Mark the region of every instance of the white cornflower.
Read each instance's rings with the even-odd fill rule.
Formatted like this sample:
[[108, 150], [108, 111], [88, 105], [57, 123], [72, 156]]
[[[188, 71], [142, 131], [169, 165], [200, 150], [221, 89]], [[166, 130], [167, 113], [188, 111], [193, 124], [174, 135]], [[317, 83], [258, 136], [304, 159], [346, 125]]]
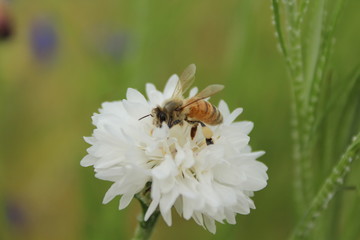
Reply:
[[[136, 193], [141, 192], [147, 183], [151, 182], [151, 203], [145, 215], [146, 221], [155, 210], [159, 209], [163, 218], [168, 225], [172, 224], [171, 209], [173, 205], [181, 216], [187, 219], [193, 218], [198, 224], [204, 226], [212, 233], [216, 232], [215, 220], [223, 223], [224, 219], [231, 224], [235, 224], [235, 217], [236, 213], [247, 214], [256, 207], [251, 198], [254, 191], [262, 190], [267, 184], [267, 167], [256, 159], [265, 153], [263, 151], [253, 152], [248, 144], [250, 139], [248, 135], [253, 127], [253, 123], [247, 121], [233, 122], [242, 111], [240, 107], [231, 112], [224, 101], [220, 101], [218, 108], [223, 116], [224, 120], [222, 124], [215, 126], [208, 126], [213, 132], [213, 144], [207, 145], [202, 131], [198, 129], [194, 138], [190, 137], [191, 125], [186, 122], [181, 126], [177, 125], [170, 128], [164, 123], [161, 128], [154, 126], [152, 117], [145, 118], [139, 121], [140, 117], [151, 113], [152, 109], [171, 97], [179, 76], [173, 75], [168, 81], [163, 92], [157, 90], [153, 84], [146, 84], [146, 91], [148, 100], [137, 90], [128, 88], [125, 100], [103, 103], [99, 113], [92, 116], [93, 123], [96, 127], [91, 137], [85, 137], [85, 141], [93, 146], [87, 149], [88, 155], [82, 159], [81, 165], [85, 167], [93, 165], [95, 169], [95, 174], [97, 178], [113, 182], [113, 184], [107, 192], [102, 203], [107, 203], [117, 196], [121, 194], [120, 209], [126, 208]], [[194, 96], [198, 88], [193, 88], [190, 92], [190, 96]]]

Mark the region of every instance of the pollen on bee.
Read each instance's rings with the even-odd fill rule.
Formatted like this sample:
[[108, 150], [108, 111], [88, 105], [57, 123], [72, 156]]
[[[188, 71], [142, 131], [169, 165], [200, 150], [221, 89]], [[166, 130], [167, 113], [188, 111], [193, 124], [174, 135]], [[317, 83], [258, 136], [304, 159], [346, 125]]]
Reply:
[[209, 127], [205, 126], [206, 127], [202, 127], [202, 131], [205, 138], [208, 139], [212, 138], [213, 134], [213, 133], [211, 129]]

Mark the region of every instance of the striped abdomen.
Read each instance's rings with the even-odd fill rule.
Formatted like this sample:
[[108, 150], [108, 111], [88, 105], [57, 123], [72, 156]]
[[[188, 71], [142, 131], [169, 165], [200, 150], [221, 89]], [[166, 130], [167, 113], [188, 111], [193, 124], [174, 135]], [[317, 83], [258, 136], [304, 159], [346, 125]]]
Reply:
[[222, 123], [223, 119], [223, 118], [220, 112], [215, 106], [208, 102], [204, 100], [200, 100], [195, 102], [187, 107], [188, 111], [187, 116], [193, 120], [197, 120], [209, 125], [216, 125]]

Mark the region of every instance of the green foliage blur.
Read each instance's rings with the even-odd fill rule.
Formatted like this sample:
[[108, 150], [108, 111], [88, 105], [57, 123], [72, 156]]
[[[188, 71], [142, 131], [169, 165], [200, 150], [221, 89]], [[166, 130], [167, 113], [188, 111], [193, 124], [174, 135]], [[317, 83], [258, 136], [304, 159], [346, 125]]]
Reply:
[[[93, 175], [93, 168], [81, 168], [79, 162], [86, 153], [87, 144], [83, 141], [82, 136], [90, 136], [92, 132], [91, 117], [104, 101], [120, 100], [125, 98], [126, 88], [131, 87], [144, 92], [146, 82], [152, 82], [161, 89], [171, 74], [180, 73], [190, 63], [197, 64], [197, 76], [195, 85], [201, 88], [214, 83], [225, 84], [225, 89], [211, 100], [215, 103], [224, 98], [232, 109], [243, 106], [244, 112], [237, 120], [249, 120], [255, 123], [250, 143], [254, 150], [265, 150], [267, 154], [260, 158], [268, 167], [269, 180], [267, 188], [255, 194], [254, 200], [257, 208], [247, 216], [237, 215], [237, 225], [217, 224], [217, 234], [213, 235], [200, 227], [193, 220], [187, 221], [173, 214], [173, 227], [168, 227], [161, 219], [157, 225], [152, 239], [286, 239], [296, 223], [293, 196], [293, 181], [290, 127], [290, 83], [284, 60], [278, 50], [271, 18], [270, 1], [233, 0], [225, 1], [185, 0], [155, 1], [138, 0], [70, 1], [4, 1], [0, 3], [0, 239], [90, 239], [128, 239], [132, 236], [140, 209], [139, 203], [134, 199], [126, 210], [118, 211], [118, 198], [107, 205], [102, 205], [102, 199], [111, 183], [96, 179]], [[333, 74], [345, 76], [360, 63], [360, 32], [358, 28], [360, 1], [348, 0], [343, 11], [336, 33], [336, 40], [332, 60], [335, 68]], [[12, 30], [7, 35], [1, 34], [4, 23]]]

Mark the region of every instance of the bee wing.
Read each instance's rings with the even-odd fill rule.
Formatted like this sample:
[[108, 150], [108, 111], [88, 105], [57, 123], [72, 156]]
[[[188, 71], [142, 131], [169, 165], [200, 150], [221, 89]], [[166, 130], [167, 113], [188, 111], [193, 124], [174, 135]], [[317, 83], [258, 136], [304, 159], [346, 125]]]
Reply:
[[174, 92], [172, 96], [174, 98], [182, 96], [183, 93], [187, 91], [190, 86], [191, 86], [195, 79], [195, 76], [196, 68], [195, 64], [190, 64], [183, 72], [181, 75], [179, 80], [175, 88]]
[[190, 105], [191, 105], [198, 101], [211, 96], [222, 90], [224, 87], [223, 85], [215, 84], [214, 85], [210, 85], [197, 94], [193, 97], [187, 100], [185, 105], [178, 109], [181, 110], [185, 108]]
[[215, 84], [208, 86], [200, 92], [193, 97], [195, 99], [203, 99], [211, 96], [217, 93], [223, 89], [224, 87], [223, 85]]

